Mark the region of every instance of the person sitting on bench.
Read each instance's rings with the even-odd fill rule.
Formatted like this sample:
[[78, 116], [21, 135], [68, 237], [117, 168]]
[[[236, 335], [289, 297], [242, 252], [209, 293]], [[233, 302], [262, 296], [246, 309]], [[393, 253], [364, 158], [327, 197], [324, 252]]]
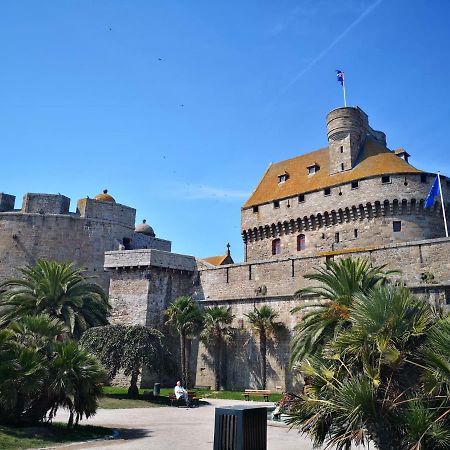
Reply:
[[181, 381], [177, 381], [174, 391], [177, 400], [181, 399], [182, 397], [185, 402], [187, 407], [190, 407], [190, 405], [188, 393], [186, 389], [181, 385]]

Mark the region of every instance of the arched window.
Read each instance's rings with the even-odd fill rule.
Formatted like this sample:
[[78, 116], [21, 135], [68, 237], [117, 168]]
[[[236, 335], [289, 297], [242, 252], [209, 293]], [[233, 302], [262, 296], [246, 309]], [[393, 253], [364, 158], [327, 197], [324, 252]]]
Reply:
[[306, 239], [304, 234], [299, 234], [297, 237], [297, 251], [300, 251], [305, 250], [306, 246]]
[[281, 253], [281, 242], [279, 238], [272, 240], [272, 255], [277, 255]]

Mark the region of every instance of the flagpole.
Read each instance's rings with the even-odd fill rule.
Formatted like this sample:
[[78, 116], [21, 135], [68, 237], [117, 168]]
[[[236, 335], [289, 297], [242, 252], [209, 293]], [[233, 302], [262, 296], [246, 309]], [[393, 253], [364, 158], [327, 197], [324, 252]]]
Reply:
[[342, 79], [343, 94], [344, 98], [344, 106], [347, 107], [346, 97], [345, 82], [345, 74]]
[[445, 207], [443, 196], [442, 186], [441, 185], [440, 172], [437, 173], [438, 178], [439, 188], [441, 200], [444, 222], [446, 235], [447, 239], [449, 236], [447, 223]]

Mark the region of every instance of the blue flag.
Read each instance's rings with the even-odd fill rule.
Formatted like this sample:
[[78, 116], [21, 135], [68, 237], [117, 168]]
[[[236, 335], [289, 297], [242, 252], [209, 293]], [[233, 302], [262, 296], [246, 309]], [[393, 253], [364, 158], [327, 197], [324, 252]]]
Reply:
[[424, 208], [429, 208], [433, 206], [435, 199], [436, 196], [440, 195], [440, 183], [439, 176], [436, 176], [436, 177], [433, 183], [426, 199], [425, 202]]
[[342, 86], [344, 82], [344, 72], [340, 70], [336, 70], [337, 76], [337, 81], [341, 83]]

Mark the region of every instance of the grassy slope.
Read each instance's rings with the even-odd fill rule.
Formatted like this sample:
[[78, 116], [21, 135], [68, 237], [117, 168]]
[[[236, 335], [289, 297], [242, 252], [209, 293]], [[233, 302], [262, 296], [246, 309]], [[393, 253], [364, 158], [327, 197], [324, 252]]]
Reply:
[[9, 450], [24, 449], [46, 447], [64, 443], [84, 441], [94, 439], [103, 438], [112, 434], [113, 430], [109, 428], [85, 425], [81, 425], [72, 430], [68, 430], [65, 424], [55, 423], [52, 425], [43, 425], [31, 427], [22, 427], [18, 428], [12, 427], [0, 426], [0, 449]]

